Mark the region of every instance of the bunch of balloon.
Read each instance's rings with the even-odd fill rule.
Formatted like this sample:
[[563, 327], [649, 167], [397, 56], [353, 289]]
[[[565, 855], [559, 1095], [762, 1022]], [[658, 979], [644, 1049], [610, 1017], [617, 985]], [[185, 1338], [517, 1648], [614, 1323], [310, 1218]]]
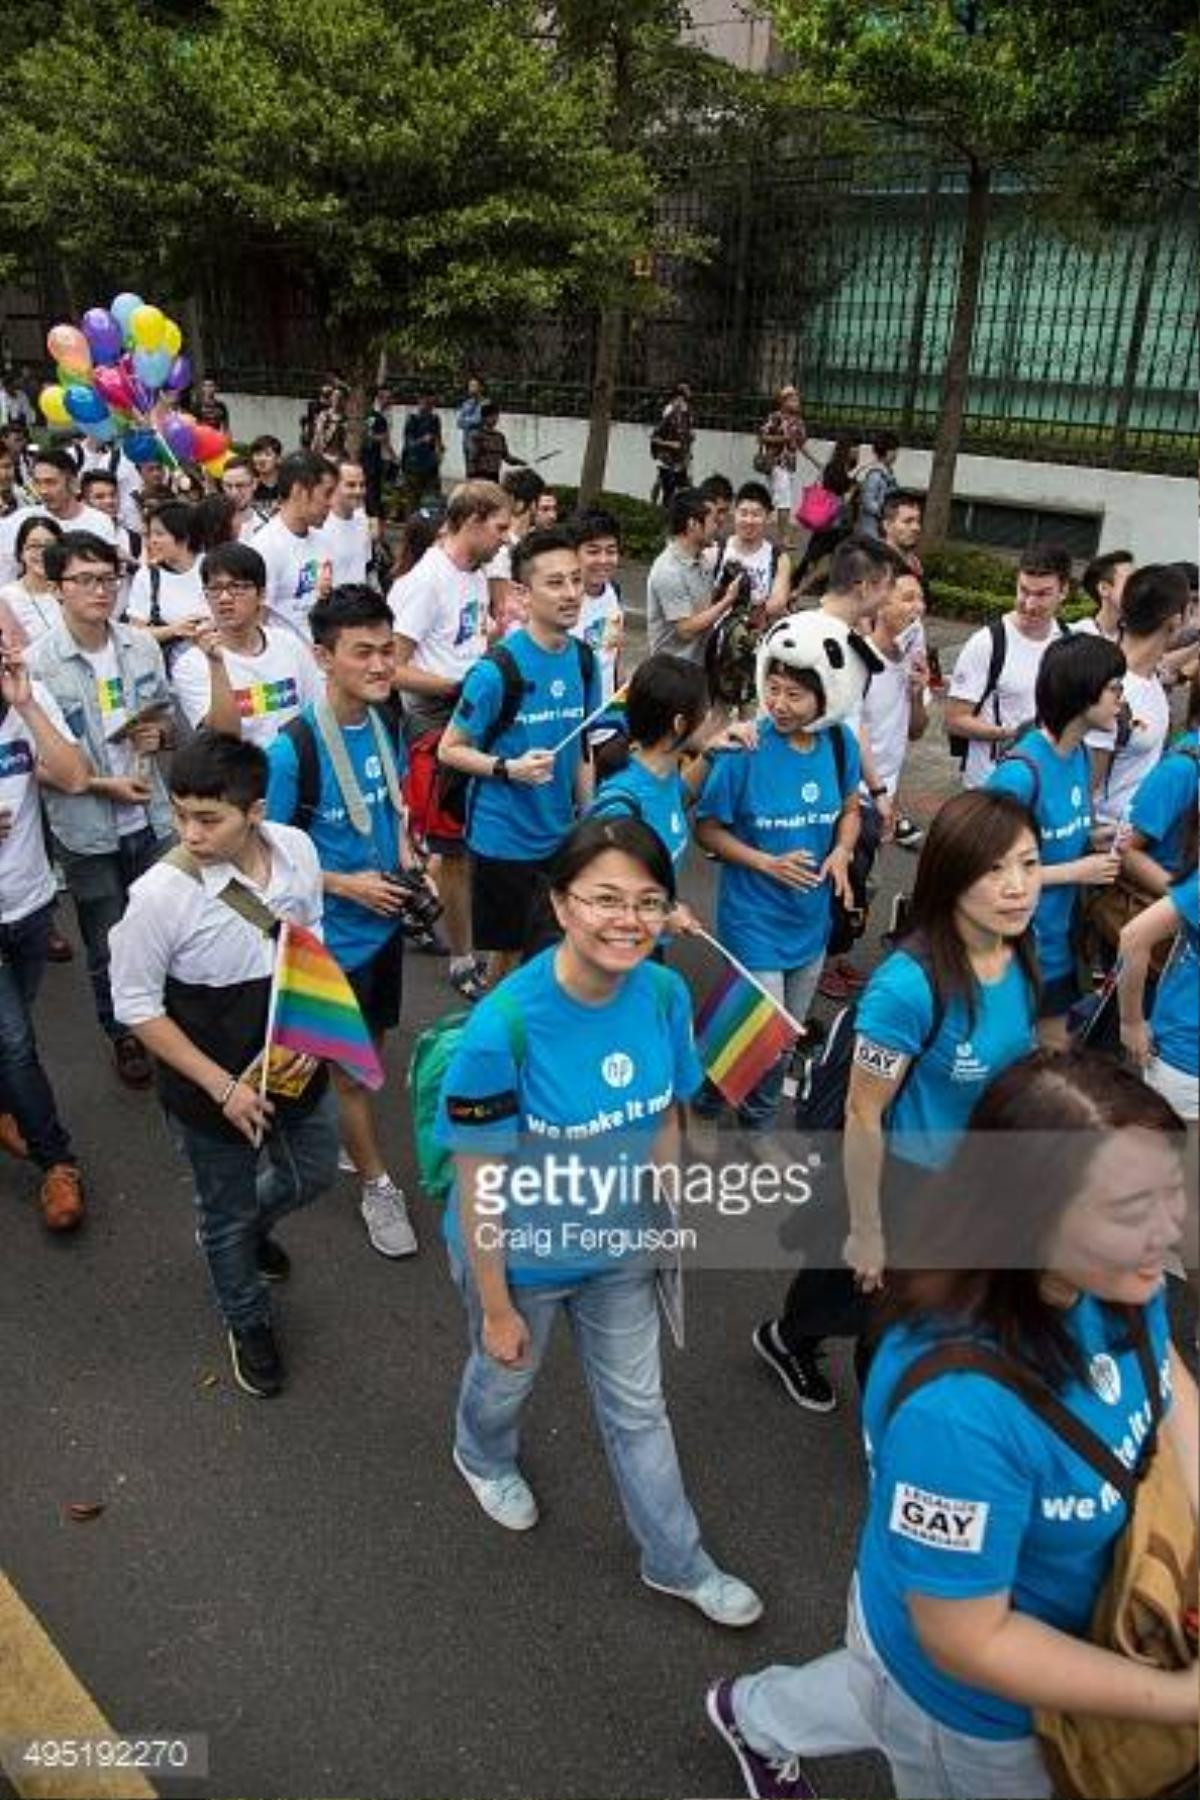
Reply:
[[219, 476], [231, 452], [230, 438], [179, 410], [174, 401], [191, 384], [192, 374], [178, 323], [136, 294], [123, 291], [108, 308], [93, 307], [82, 316], [81, 328], [67, 323], [56, 324], [48, 333], [47, 347], [60, 381], [42, 388], [38, 405], [51, 426], [77, 427], [99, 442], [118, 444], [135, 463], [158, 459], [176, 467], [183, 461], [198, 462], [208, 474]]

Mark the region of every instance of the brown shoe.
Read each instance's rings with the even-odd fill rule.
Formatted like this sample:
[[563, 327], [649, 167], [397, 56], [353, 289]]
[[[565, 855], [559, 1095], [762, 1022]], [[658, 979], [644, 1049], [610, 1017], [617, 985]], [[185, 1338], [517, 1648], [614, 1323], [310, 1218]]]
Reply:
[[153, 1067], [150, 1057], [135, 1035], [127, 1033], [116, 1038], [113, 1043], [114, 1056], [118, 1078], [130, 1088], [142, 1090], [151, 1086], [153, 1081]]
[[40, 1191], [40, 1201], [45, 1224], [51, 1231], [67, 1231], [78, 1227], [84, 1215], [84, 1201], [81, 1179], [78, 1169], [72, 1164], [57, 1164], [46, 1173]]
[[12, 1114], [4, 1112], [0, 1114], [0, 1147], [13, 1157], [20, 1159], [28, 1159], [28, 1147], [16, 1119]]
[[52, 928], [48, 935], [46, 952], [48, 960], [55, 963], [68, 963], [74, 960], [74, 950], [70, 941], [56, 928]]

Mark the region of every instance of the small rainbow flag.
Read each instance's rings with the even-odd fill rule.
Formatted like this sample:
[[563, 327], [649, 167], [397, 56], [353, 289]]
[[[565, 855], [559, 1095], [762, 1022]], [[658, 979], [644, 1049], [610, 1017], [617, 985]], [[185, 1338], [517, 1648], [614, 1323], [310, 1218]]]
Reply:
[[731, 1105], [739, 1106], [785, 1052], [797, 1043], [797, 1030], [771, 998], [736, 970], [730, 967], [714, 987], [696, 1016], [695, 1027], [698, 1053], [707, 1075]]
[[350, 1076], [372, 1090], [382, 1087], [385, 1076], [355, 995], [341, 967], [319, 938], [304, 928], [287, 922], [281, 932], [275, 979], [274, 1010], [267, 1041], [303, 1054], [338, 1063]]
[[106, 716], [123, 709], [125, 704], [123, 683], [120, 677], [97, 679], [98, 697], [101, 713]]
[[295, 680], [290, 676], [268, 683], [255, 683], [246, 688], [234, 690], [234, 699], [240, 717], [256, 717], [298, 707], [298, 698]]

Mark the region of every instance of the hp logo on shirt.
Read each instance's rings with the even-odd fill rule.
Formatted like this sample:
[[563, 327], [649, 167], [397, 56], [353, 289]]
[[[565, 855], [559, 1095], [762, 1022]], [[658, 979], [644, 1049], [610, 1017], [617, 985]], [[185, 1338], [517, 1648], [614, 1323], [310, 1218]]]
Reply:
[[550, 693], [552, 698], [556, 699], [560, 699], [565, 695], [566, 689], [566, 684], [561, 680], [556, 680], [550, 684]]
[[607, 1085], [615, 1089], [621, 1089], [629, 1086], [634, 1077], [635, 1069], [632, 1059], [626, 1054], [617, 1052], [605, 1058], [601, 1066], [601, 1074]]
[[1112, 1357], [1104, 1353], [1094, 1355], [1090, 1364], [1090, 1376], [1093, 1387], [1098, 1396], [1108, 1405], [1117, 1405], [1121, 1396], [1121, 1379], [1118, 1365]]
[[1078, 808], [1082, 802], [1082, 789], [1077, 785], [1072, 788], [1070, 797], [1072, 806]]
[[812, 804], [820, 798], [820, 788], [818, 784], [813, 782], [806, 782], [801, 789], [801, 798], [807, 804]]

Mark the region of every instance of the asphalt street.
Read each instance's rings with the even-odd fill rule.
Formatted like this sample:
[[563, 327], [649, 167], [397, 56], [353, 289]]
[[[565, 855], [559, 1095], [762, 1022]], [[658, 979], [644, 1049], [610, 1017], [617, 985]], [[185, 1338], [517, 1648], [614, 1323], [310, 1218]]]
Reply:
[[[8, 1161], [0, 1169], [4, 1245], [0, 1346], [3, 1381], [3, 1568], [111, 1722], [123, 1730], [208, 1734], [211, 1778], [167, 1791], [238, 1795], [579, 1797], [716, 1796], [740, 1792], [731, 1758], [704, 1722], [702, 1694], [713, 1675], [812, 1656], [837, 1645], [861, 1508], [863, 1468], [852, 1379], [843, 1353], [833, 1359], [843, 1406], [828, 1418], [798, 1412], [750, 1352], [749, 1331], [780, 1299], [779, 1275], [702, 1273], [688, 1290], [689, 1348], [663, 1348], [670, 1402], [686, 1477], [713, 1552], [765, 1595], [767, 1618], [747, 1633], [721, 1632], [683, 1605], [642, 1588], [566, 1334], [559, 1337], [530, 1409], [523, 1461], [544, 1510], [537, 1530], [515, 1539], [483, 1517], [450, 1463], [451, 1420], [465, 1337], [431, 1205], [413, 1199], [422, 1252], [412, 1263], [389, 1264], [367, 1246], [351, 1180], [281, 1230], [295, 1267], [276, 1307], [290, 1383], [278, 1401], [256, 1402], [234, 1389], [192, 1230], [189, 1185], [152, 1101], [116, 1084], [79, 963], [49, 970], [38, 1016], [44, 1052], [87, 1174], [90, 1216], [77, 1238], [50, 1240], [37, 1219], [32, 1173]], [[416, 1195], [402, 1080], [413, 1033], [449, 1004], [441, 962], [409, 959], [404, 1029], [392, 1042], [382, 1117], [392, 1169]], [[873, 1797], [890, 1791], [881, 1761], [866, 1756], [816, 1771], [824, 1792]], [[950, 774], [944, 751], [931, 742], [914, 763], [912, 809], [927, 814]], [[888, 894], [912, 879], [913, 857], [885, 850], [875, 928], [886, 920]], [[705, 908], [712, 871], [694, 857], [688, 896]], [[66, 1509], [83, 1501], [104, 1507], [81, 1521]]]

